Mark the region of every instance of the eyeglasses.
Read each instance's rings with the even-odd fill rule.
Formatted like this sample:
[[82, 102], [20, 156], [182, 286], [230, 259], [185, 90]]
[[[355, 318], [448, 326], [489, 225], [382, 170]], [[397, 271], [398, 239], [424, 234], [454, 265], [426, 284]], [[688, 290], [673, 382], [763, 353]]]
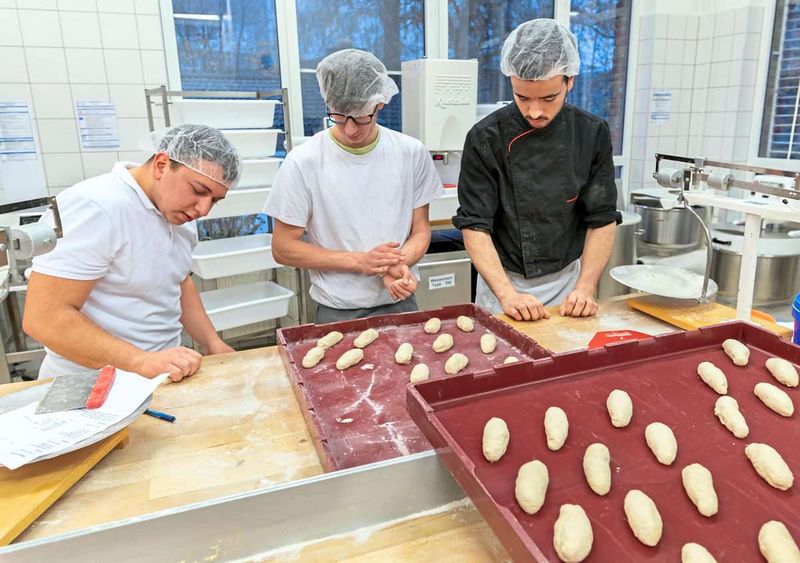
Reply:
[[340, 125], [346, 125], [348, 120], [352, 120], [357, 125], [366, 125], [371, 123], [377, 112], [377, 110], [371, 114], [362, 116], [349, 116], [338, 113], [327, 113], [328, 118], [334, 123]]

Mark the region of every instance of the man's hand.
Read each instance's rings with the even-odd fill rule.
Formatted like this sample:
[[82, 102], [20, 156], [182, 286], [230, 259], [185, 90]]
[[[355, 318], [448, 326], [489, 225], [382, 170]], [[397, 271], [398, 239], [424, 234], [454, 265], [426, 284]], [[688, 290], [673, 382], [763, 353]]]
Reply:
[[535, 296], [528, 294], [514, 291], [502, 296], [498, 298], [504, 313], [518, 321], [535, 321], [541, 319], [545, 319], [550, 317], [543, 304]]
[[383, 283], [393, 300], [397, 301], [406, 299], [412, 295], [416, 290], [418, 285], [418, 281], [406, 264], [400, 264], [388, 268], [386, 273], [383, 277]]
[[597, 314], [598, 306], [593, 293], [595, 292], [576, 287], [572, 292], [570, 292], [560, 307], [560, 315], [572, 317], [589, 317]]
[[205, 351], [205, 355], [211, 355], [227, 353], [235, 352], [236, 351], [222, 340], [218, 339], [204, 347]]
[[360, 253], [359, 260], [359, 271], [366, 275], [385, 275], [389, 267], [403, 263], [405, 259], [403, 251], [399, 249], [400, 242], [387, 242], [377, 246], [367, 252]]
[[136, 366], [135, 372], [145, 377], [151, 378], [164, 373], [169, 373], [169, 378], [176, 382], [186, 377], [193, 375], [199, 369], [202, 358], [201, 354], [191, 349], [184, 347], [176, 347], [154, 352], [142, 352]]

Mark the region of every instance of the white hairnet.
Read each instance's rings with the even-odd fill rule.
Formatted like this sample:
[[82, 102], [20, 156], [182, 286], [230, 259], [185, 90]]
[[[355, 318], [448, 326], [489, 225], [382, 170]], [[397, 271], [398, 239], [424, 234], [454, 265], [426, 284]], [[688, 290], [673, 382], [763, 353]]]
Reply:
[[316, 69], [316, 73], [322, 97], [331, 112], [357, 116], [371, 114], [378, 103], [388, 103], [398, 91], [397, 85], [388, 75], [386, 68], [380, 60], [370, 53], [355, 49], [344, 49], [331, 54], [320, 61]]
[[520, 25], [505, 40], [501, 53], [501, 70], [504, 75], [516, 77], [525, 80], [546, 80], [558, 75], [573, 76], [579, 74], [580, 62], [576, 38], [566, 27], [554, 20], [542, 18], [531, 20]]
[[220, 130], [203, 125], [185, 124], [171, 128], [152, 131], [145, 139], [143, 149], [155, 154], [163, 151], [173, 160], [229, 188], [234, 187], [241, 173], [241, 162], [237, 151]]

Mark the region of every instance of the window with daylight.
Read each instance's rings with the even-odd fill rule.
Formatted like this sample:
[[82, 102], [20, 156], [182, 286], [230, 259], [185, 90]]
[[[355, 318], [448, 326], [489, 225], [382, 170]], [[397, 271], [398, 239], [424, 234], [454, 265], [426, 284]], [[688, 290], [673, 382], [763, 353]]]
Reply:
[[312, 135], [321, 130], [327, 110], [320, 94], [315, 72], [318, 62], [330, 53], [347, 48], [361, 49], [372, 53], [383, 62], [392, 77], [398, 84], [400, 91], [379, 114], [379, 124], [401, 131], [401, 106], [402, 86], [400, 78], [401, 61], [423, 58], [424, 52], [424, 0], [397, 0], [376, 2], [369, 0], [304, 0], [297, 2], [297, 28], [303, 101], [304, 129], [306, 135]]
[[553, 0], [449, 0], [448, 9], [448, 43], [449, 59], [478, 59], [478, 104], [487, 104], [512, 100], [513, 96], [509, 80], [500, 72], [500, 56], [503, 42], [512, 30], [525, 21], [538, 18], [552, 18], [554, 14]]
[[622, 154], [627, 67], [627, 57], [630, 29], [631, 0], [571, 0], [570, 29], [576, 35], [581, 61], [580, 74], [576, 79], [568, 101], [573, 104], [608, 120], [615, 154]]
[[789, 160], [800, 160], [800, 123], [798, 119], [800, 112], [800, 0], [777, 0], [770, 63], [768, 75], [759, 149], [759, 157]]

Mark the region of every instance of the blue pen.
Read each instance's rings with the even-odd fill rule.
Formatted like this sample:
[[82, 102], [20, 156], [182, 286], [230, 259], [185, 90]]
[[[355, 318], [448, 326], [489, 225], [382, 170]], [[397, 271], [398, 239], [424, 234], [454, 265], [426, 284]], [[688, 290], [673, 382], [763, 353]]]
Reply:
[[154, 417], [172, 423], [176, 420], [175, 416], [152, 409], [147, 409], [143, 413]]

